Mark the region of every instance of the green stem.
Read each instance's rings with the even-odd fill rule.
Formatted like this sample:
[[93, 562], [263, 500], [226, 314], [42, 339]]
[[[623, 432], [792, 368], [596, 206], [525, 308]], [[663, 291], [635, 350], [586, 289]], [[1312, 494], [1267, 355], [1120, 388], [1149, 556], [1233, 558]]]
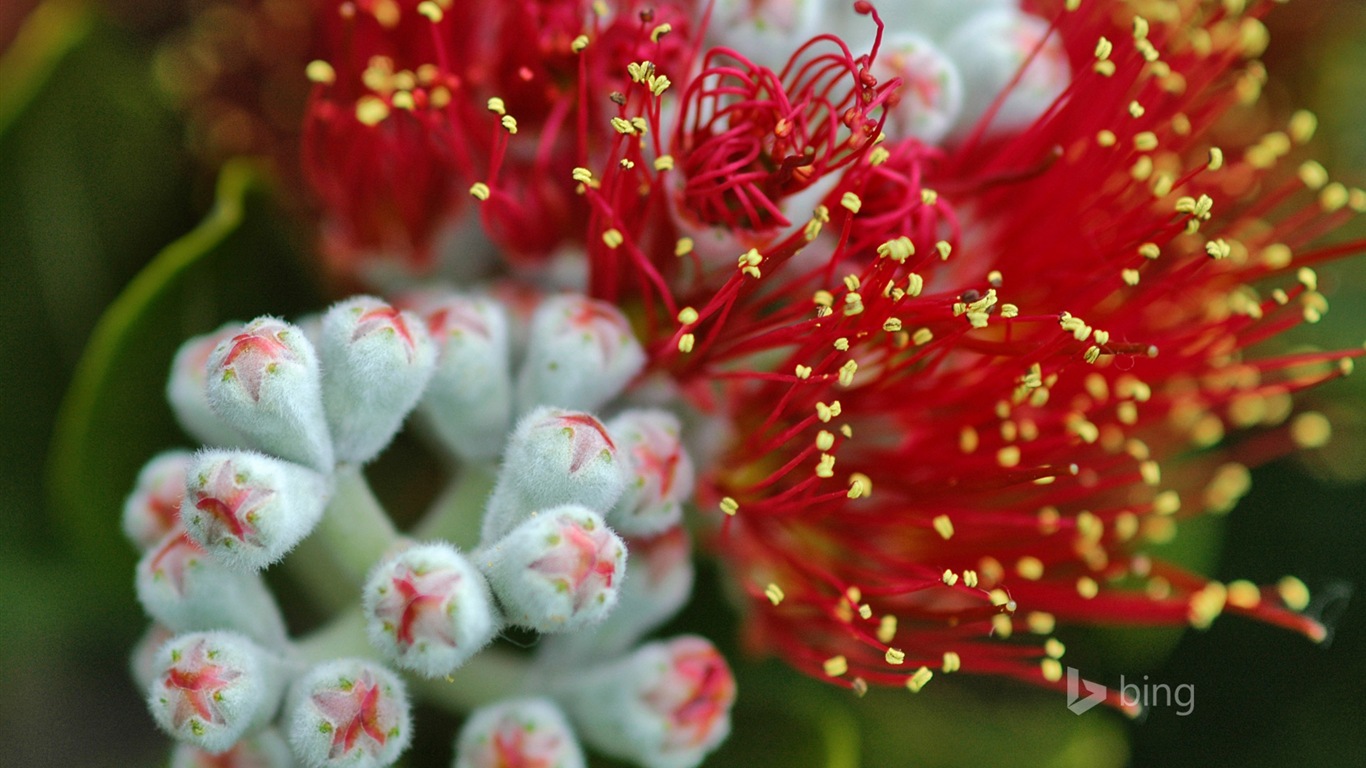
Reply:
[[335, 493], [314, 535], [326, 548], [354, 585], [362, 584], [369, 570], [397, 540], [398, 532], [366, 482], [359, 466], [343, 465], [337, 469]]
[[[505, 649], [490, 648], [484, 650], [445, 679], [426, 679], [408, 675], [409, 688], [420, 698], [455, 713], [463, 713], [519, 693], [523, 688], [531, 665], [525, 658]], [[336, 658], [364, 658], [382, 661], [367, 640], [364, 615], [358, 606], [339, 615], [330, 623], [295, 644], [296, 653], [300, 659], [309, 663], [317, 663]]]
[[421, 540], [442, 539], [450, 542], [463, 551], [473, 551], [479, 544], [484, 506], [496, 481], [496, 467], [478, 464], [465, 464], [456, 474], [422, 520], [411, 532], [412, 537]]

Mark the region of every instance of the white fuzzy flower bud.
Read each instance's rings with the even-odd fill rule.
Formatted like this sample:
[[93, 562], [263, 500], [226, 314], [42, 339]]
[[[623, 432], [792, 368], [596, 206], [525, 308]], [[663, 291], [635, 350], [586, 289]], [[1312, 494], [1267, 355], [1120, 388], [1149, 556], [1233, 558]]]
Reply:
[[773, 0], [765, 2], [754, 2], [750, 0], [716, 0], [712, 6], [710, 23], [707, 28], [707, 43], [711, 46], [731, 48], [757, 64], [779, 72], [797, 46], [821, 32], [822, 11], [826, 3], [821, 0]]
[[286, 637], [284, 623], [273, 597], [257, 574], [231, 570], [206, 552], [181, 529], [177, 528], [166, 535], [158, 545], [147, 551], [137, 565], [135, 583], [137, 596], [146, 613], [154, 619], [177, 632], [217, 629], [232, 629], [269, 646], [279, 646]]
[[[992, 10], [1017, 10], [1020, 4], [1019, 0], [895, 0], [891, 2], [876, 2], [875, 6], [886, 27], [886, 34], [890, 36], [909, 30], [935, 41], [942, 41], [956, 28], [977, 14]], [[827, 12], [838, 33], [845, 37], [871, 41], [874, 29], [871, 17], [856, 13], [852, 3], [831, 3]], [[865, 48], [854, 48], [856, 54]]]
[[697, 636], [685, 636], [639, 647], [630, 657], [596, 670], [566, 678], [559, 696], [587, 744], [608, 755], [631, 761], [647, 768], [694, 768], [727, 737], [730, 729], [730, 711], [736, 696], [735, 680], [726, 662], [709, 641]]
[[537, 510], [568, 504], [578, 504], [604, 515], [620, 498], [626, 483], [625, 467], [616, 445], [603, 425], [589, 414], [546, 407], [535, 410], [520, 421], [509, 439], [502, 469], [488, 503], [483, 525], [481, 541], [487, 544], [501, 538]]
[[170, 768], [294, 768], [294, 758], [284, 738], [272, 727], [247, 736], [227, 751], [216, 755], [186, 743], [178, 744], [172, 754]]
[[169, 531], [178, 526], [182, 500], [184, 496], [187, 471], [193, 457], [188, 451], [168, 451], [155, 457], [146, 464], [139, 474], [132, 492], [124, 505], [122, 527], [125, 534], [142, 552], [159, 542]]
[[454, 768], [501, 768], [505, 766], [536, 766], [540, 768], [585, 768], [586, 761], [573, 732], [557, 706], [548, 699], [521, 699], [501, 702], [475, 711], [467, 720], [456, 741]]
[[163, 645], [177, 634], [163, 625], [153, 622], [135, 644], [130, 655], [130, 668], [131, 676], [137, 687], [142, 690], [148, 689], [157, 674], [156, 655]]
[[363, 590], [362, 598], [369, 639], [387, 658], [400, 666], [430, 677], [448, 675], [494, 639], [500, 625], [484, 576], [448, 543], [433, 543], [413, 546], [382, 562], [374, 569]]
[[[987, 136], [1022, 129], [1038, 118], [1066, 90], [1071, 78], [1066, 52], [1057, 36], [1050, 36], [1050, 25], [1044, 20], [1021, 11], [1005, 8], [985, 11], [970, 18], [945, 40], [942, 47], [957, 66], [963, 82], [963, 108], [953, 132], [961, 137], [969, 134], [1025, 64], [1030, 63], [1019, 80], [1009, 91], [987, 129]], [[1029, 61], [1030, 56], [1042, 41], [1042, 49]]]
[[488, 297], [447, 294], [417, 295], [410, 304], [425, 320], [437, 350], [436, 370], [419, 407], [445, 445], [459, 457], [472, 461], [491, 461], [500, 455], [512, 418], [512, 382], [508, 315], [502, 304]]
[[233, 427], [247, 436], [255, 447], [326, 473], [332, 470], [334, 461], [332, 444], [322, 404], [320, 367], [313, 346], [299, 328], [274, 318], [262, 317], [248, 324], [236, 335], [218, 344], [210, 355], [207, 368], [207, 398], [212, 410]]
[[310, 768], [380, 768], [393, 764], [407, 747], [411, 737], [410, 705], [403, 683], [396, 675], [379, 665], [360, 659], [341, 659], [323, 663], [311, 668], [298, 679], [291, 690], [284, 720], [287, 739], [297, 759]]
[[563, 295], [546, 298], [534, 313], [529, 332], [528, 349], [517, 381], [517, 396], [520, 413], [539, 406], [555, 406], [572, 409], [593, 410], [615, 397], [644, 366], [645, 355], [624, 315], [613, 305], [578, 295]]
[[372, 459], [390, 442], [423, 393], [434, 369], [435, 349], [423, 323], [414, 315], [399, 311], [377, 298], [362, 296], [340, 302], [327, 311], [322, 321], [318, 351], [323, 370], [323, 400], [338, 462], [363, 463]]
[[614, 438], [626, 469], [627, 482], [622, 496], [606, 516], [613, 529], [626, 536], [651, 536], [672, 528], [681, 520], [683, 503], [691, 496], [695, 479], [693, 465], [681, 442], [681, 429], [677, 418], [669, 412], [660, 410], [632, 410], [621, 413], [607, 424], [607, 433]]
[[194, 337], [183, 343], [174, 357], [167, 386], [167, 399], [178, 422], [188, 435], [207, 445], [221, 447], [246, 447], [249, 443], [245, 436], [226, 422], [210, 408], [207, 396], [207, 366], [209, 358], [216, 347], [239, 333], [242, 326], [238, 323], [230, 323], [208, 334]]
[[173, 737], [215, 754], [230, 749], [247, 730], [262, 726], [273, 717], [280, 700], [282, 677], [279, 661], [244, 637], [230, 632], [219, 631], [180, 635], [164, 644], [157, 653], [154, 678], [149, 687], [148, 702], [152, 714], [158, 725]]
[[237, 570], [260, 570], [277, 561], [313, 530], [320, 519], [331, 492], [329, 479], [305, 467], [257, 453], [214, 449], [197, 454], [187, 476], [181, 519], [188, 534], [205, 550], [228, 566]]
[[621, 579], [626, 566], [626, 546], [596, 513], [584, 507], [570, 505], [540, 511], [502, 539], [474, 554], [472, 558], [486, 576], [509, 622], [545, 633], [575, 631], [603, 620], [616, 604]]
[[957, 68], [947, 56], [927, 38], [912, 32], [899, 31], [889, 35], [884, 41], [871, 71], [880, 83], [899, 77], [902, 83], [889, 103], [886, 131], [892, 141], [913, 137], [927, 144], [936, 144], [946, 136], [959, 118], [963, 103], [963, 85]]
[[541, 640], [539, 659], [550, 668], [593, 660], [612, 658], [623, 653], [644, 636], [669, 620], [686, 604], [692, 593], [695, 572], [691, 557], [691, 541], [682, 526], [650, 538], [632, 538], [627, 541], [630, 556], [620, 589], [618, 605], [601, 623], [578, 632], [557, 635]]

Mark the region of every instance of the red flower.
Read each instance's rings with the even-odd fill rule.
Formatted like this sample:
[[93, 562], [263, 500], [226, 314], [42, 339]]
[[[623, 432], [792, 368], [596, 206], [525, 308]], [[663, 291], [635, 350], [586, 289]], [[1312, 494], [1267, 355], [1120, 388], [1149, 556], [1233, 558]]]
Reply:
[[[1307, 615], [1304, 586], [1291, 578], [1278, 589], [1213, 582], [1145, 554], [1188, 517], [1226, 512], [1248, 487], [1247, 468], [1321, 437], [1321, 417], [1291, 417], [1293, 392], [1342, 374], [1359, 352], [1276, 355], [1262, 343], [1324, 311], [1311, 266], [1362, 248], [1363, 244], [1313, 245], [1366, 205], [1366, 194], [1334, 184], [1311, 162], [1288, 174], [1278, 161], [1312, 134], [1312, 117], [1303, 114], [1253, 145], [1217, 148], [1218, 120], [1237, 104], [1256, 100], [1264, 2], [1233, 14], [1227, 4], [1169, 6], [1171, 17], [1140, 19], [1128, 2], [1036, 3], [1064, 44], [1074, 74], [1069, 88], [1031, 126], [1005, 135], [987, 134], [991, 111], [973, 136], [940, 151], [908, 141], [844, 148], [847, 170], [806, 227], [747, 252], [728, 276], [680, 271], [672, 243], [681, 233], [656, 214], [659, 179], [596, 189], [589, 235], [593, 290], [603, 299], [644, 305], [656, 365], [713, 396], [737, 435], [702, 487], [729, 514], [715, 542], [753, 602], [748, 637], [811, 673], [860, 688], [872, 683], [923, 686], [934, 669], [1000, 675], [1061, 687], [1060, 643], [1046, 642], [1057, 624], [1206, 625], [1221, 612], [1246, 614], [1323, 640], [1326, 628]], [[684, 119], [672, 162], [690, 184], [711, 181], [696, 207], [706, 219], [742, 229], [777, 219], [770, 205], [792, 179], [771, 136], [741, 151], [712, 152], [715, 141], [741, 142], [724, 128], [756, 124], [736, 116], [726, 124]], [[735, 70], [726, 76], [763, 85], [765, 107], [780, 102], [778, 81]], [[862, 62], [851, 70], [864, 94], [883, 93]], [[740, 110], [761, 91], [743, 90], [724, 104]], [[618, 243], [596, 244], [608, 227], [625, 236]], [[769, 176], [744, 174], [746, 163], [769, 169]], [[708, 87], [705, 74], [684, 93]]]

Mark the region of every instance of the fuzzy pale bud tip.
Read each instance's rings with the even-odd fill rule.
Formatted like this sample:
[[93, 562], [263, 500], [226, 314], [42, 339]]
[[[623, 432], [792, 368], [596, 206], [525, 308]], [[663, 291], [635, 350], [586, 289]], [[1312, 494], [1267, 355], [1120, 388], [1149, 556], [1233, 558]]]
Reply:
[[330, 472], [334, 462], [333, 448], [322, 404], [320, 367], [313, 345], [300, 328], [271, 317], [262, 317], [246, 325], [235, 335], [219, 343], [210, 355], [206, 367], [207, 400], [213, 411], [232, 427], [246, 436], [255, 447], [324, 472]]
[[596, 409], [616, 396], [645, 365], [645, 354], [621, 311], [611, 304], [577, 295], [548, 297], [536, 310], [530, 322], [527, 352], [519, 376], [517, 394], [521, 412], [544, 405], [586, 410]]
[[653, 768], [690, 768], [696, 766], [730, 734], [730, 712], [736, 697], [735, 681], [728, 664], [710, 642], [698, 636], [683, 636], [672, 640], [644, 645], [624, 660], [584, 678], [566, 697], [576, 705], [569, 710], [589, 744], [605, 753]]
[[626, 546], [597, 513], [582, 507], [569, 505], [540, 511], [496, 543], [475, 555], [476, 564], [484, 571], [510, 622], [545, 633], [573, 631], [602, 621], [616, 605], [627, 554]]
[[583, 768], [586, 764], [584, 756], [572, 731], [557, 706], [544, 698], [507, 701], [478, 710], [471, 715], [457, 738], [455, 768], [499, 768], [505, 766], [538, 766], [542, 768]]
[[499, 628], [499, 623], [484, 576], [448, 543], [434, 543], [413, 546], [379, 564], [369, 577], [362, 595], [368, 635], [372, 644], [397, 665], [430, 677], [445, 676], [464, 663], [491, 641]]
[[149, 688], [148, 703], [157, 724], [175, 738], [195, 745], [211, 753], [227, 751], [249, 728], [269, 720], [278, 704], [280, 688], [275, 682], [280, 677], [273, 661], [265, 652], [245, 638], [230, 632], [204, 632], [184, 635], [171, 639], [158, 651], [154, 678]]
[[483, 542], [488, 543], [499, 539], [536, 510], [567, 504], [578, 504], [603, 515], [611, 509], [621, 495], [626, 483], [625, 469], [616, 444], [603, 424], [590, 414], [546, 407], [531, 412], [520, 421], [509, 440], [502, 469], [488, 505], [483, 528]]
[[168, 401], [177, 420], [186, 433], [204, 444], [222, 447], [246, 447], [247, 441], [241, 433], [233, 428], [211, 409], [207, 396], [207, 364], [217, 346], [241, 332], [241, 324], [228, 324], [211, 333], [191, 338], [182, 344], [173, 359], [166, 392]]
[[667, 530], [681, 521], [683, 503], [690, 497], [695, 479], [693, 465], [681, 442], [678, 419], [668, 412], [657, 410], [634, 410], [622, 413], [608, 424], [608, 432], [616, 439], [627, 468], [627, 482], [622, 497], [608, 515], [608, 520], [616, 530], [627, 536], [651, 536]]
[[207, 551], [227, 565], [238, 570], [259, 570], [280, 559], [310, 532], [320, 520], [330, 492], [328, 479], [310, 469], [271, 457], [244, 451], [207, 450], [197, 455], [188, 473], [181, 517], [188, 534]]
[[432, 374], [437, 353], [423, 322], [415, 315], [400, 311], [376, 298], [361, 295], [334, 305], [323, 317], [319, 334], [319, 355], [322, 364], [324, 405], [339, 462], [363, 463], [375, 457], [394, 437], [407, 414], [415, 407]]
[[287, 743], [276, 729], [266, 729], [244, 738], [224, 753], [214, 754], [186, 743], [178, 744], [172, 755], [170, 768], [293, 768], [294, 760]]
[[288, 740], [299, 761], [310, 768], [379, 768], [393, 764], [407, 747], [411, 737], [410, 704], [402, 681], [390, 671], [371, 662], [355, 659], [340, 659], [318, 665], [308, 670], [295, 682], [285, 720]]
[[192, 460], [192, 454], [185, 451], [169, 451], [155, 457], [140, 471], [133, 490], [124, 506], [122, 525], [125, 534], [142, 552], [153, 546], [178, 525], [181, 505], [184, 494], [187, 470]]

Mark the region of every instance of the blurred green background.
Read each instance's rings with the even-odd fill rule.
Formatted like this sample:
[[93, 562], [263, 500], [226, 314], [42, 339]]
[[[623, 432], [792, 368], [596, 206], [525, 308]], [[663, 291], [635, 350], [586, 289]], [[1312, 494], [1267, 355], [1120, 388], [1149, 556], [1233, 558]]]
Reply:
[[[9, 0], [0, 9], [0, 377], [0, 764], [19, 766], [150, 766], [164, 764], [169, 751], [128, 680], [126, 654], [146, 622], [132, 596], [133, 553], [117, 530], [118, 504], [107, 489], [126, 489], [151, 448], [180, 443], [159, 390], [175, 342], [229, 318], [315, 309], [324, 294], [299, 255], [307, 237], [271, 202], [270, 183], [245, 166], [226, 179], [215, 209], [215, 177], [187, 153], [187, 140], [204, 145], [157, 83], [157, 52], [188, 17], [185, 4], [164, 2], [49, 3]], [[1138, 724], [1101, 710], [1073, 717], [1059, 696], [986, 680], [937, 681], [919, 697], [881, 691], [861, 700], [798, 678], [774, 663], [743, 663], [736, 735], [711, 765], [853, 766], [1044, 765], [1064, 766], [1360, 765], [1366, 752], [1366, 610], [1337, 598], [1322, 607], [1341, 616], [1332, 643], [1319, 648], [1294, 635], [1236, 619], [1221, 619], [1207, 632], [1185, 632], [1169, 656], [1174, 633], [1061, 633], [1071, 661], [1101, 677], [1195, 685], [1195, 708], [1186, 718], [1160, 708]], [[1366, 451], [1366, 382], [1359, 375], [1314, 394], [1333, 415], [1338, 437], [1325, 453], [1259, 469], [1253, 494], [1225, 521], [1222, 557], [1210, 564], [1215, 576], [1268, 582], [1293, 572], [1323, 596], [1343, 596], [1366, 581]], [[1316, 156], [1344, 183], [1366, 185], [1366, 5], [1358, 0], [1301, 0], [1272, 14], [1267, 110], [1311, 107], [1322, 119]], [[1359, 261], [1323, 273], [1334, 310], [1305, 339], [1321, 345], [1357, 345], [1366, 334], [1366, 266]], [[70, 396], [59, 427], [59, 409], [99, 317], [154, 256], [193, 229], [195, 234], [171, 247], [100, 330], [103, 346], [120, 362], [85, 391]], [[714, 637], [732, 637], [735, 618], [721, 609], [714, 574], [707, 574], [700, 595], [678, 626], [710, 627]], [[446, 762], [454, 726], [440, 715], [424, 712], [416, 753], [438, 755], [415, 766]], [[52, 456], [54, 440], [80, 449]], [[1192, 530], [1191, 542], [1220, 535]]]

